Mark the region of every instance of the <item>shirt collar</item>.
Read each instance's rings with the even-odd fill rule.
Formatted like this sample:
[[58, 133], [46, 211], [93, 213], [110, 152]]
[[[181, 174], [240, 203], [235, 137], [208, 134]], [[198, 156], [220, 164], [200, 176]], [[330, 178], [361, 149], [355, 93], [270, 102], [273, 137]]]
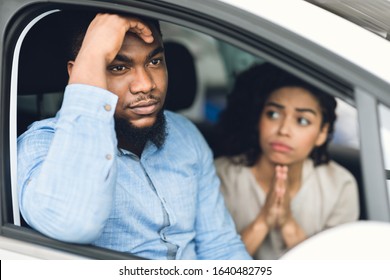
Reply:
[[[150, 141], [149, 140], [146, 144], [144, 149], [142, 153], [142, 158], [144, 158], [152, 154], [158, 150], [157, 146], [155, 144]], [[133, 158], [139, 158], [137, 155], [125, 149], [124, 149], [117, 147], [117, 150], [116, 155], [120, 157], [128, 155], [129, 156]]]

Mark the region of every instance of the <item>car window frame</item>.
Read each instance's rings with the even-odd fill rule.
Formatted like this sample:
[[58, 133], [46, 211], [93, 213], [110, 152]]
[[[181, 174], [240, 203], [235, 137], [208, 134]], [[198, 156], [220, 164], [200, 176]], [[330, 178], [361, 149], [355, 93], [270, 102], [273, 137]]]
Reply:
[[[356, 99], [358, 111], [358, 116], [360, 136], [361, 152], [361, 160], [364, 184], [365, 198], [368, 216], [372, 220], [389, 222], [390, 218], [390, 210], [387, 190], [386, 177], [386, 170], [384, 164], [383, 151], [381, 142], [378, 100], [364, 89], [358, 88], [356, 90]], [[370, 164], [374, 162], [377, 164]]]

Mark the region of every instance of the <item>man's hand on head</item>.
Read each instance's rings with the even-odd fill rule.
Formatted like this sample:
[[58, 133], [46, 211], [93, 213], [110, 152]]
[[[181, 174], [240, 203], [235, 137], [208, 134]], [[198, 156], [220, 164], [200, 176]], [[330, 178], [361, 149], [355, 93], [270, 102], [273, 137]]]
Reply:
[[131, 18], [113, 14], [97, 14], [90, 24], [87, 31], [80, 49], [75, 61], [68, 64], [69, 80], [69, 84], [86, 84], [103, 88], [107, 88], [105, 73], [107, 65], [112, 62], [120, 50], [127, 32], [131, 32], [138, 35], [145, 43], [152, 43], [154, 39], [152, 32], [148, 26], [138, 18], [131, 17]]

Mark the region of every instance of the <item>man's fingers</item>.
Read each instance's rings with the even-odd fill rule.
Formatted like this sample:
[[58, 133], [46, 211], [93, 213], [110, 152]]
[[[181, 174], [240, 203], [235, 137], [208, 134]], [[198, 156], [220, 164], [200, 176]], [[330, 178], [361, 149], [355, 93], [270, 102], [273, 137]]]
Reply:
[[153, 36], [153, 34], [149, 27], [139, 20], [137, 19], [132, 18], [128, 20], [129, 22], [129, 26], [128, 31], [136, 34], [147, 43], [152, 43], [154, 39]]

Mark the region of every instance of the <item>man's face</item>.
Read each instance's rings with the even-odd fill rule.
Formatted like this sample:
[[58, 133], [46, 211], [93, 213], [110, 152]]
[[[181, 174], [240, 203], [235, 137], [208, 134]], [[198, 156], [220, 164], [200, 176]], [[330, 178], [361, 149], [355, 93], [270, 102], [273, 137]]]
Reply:
[[146, 43], [133, 33], [128, 32], [118, 54], [114, 60], [107, 68], [107, 80], [108, 90], [118, 96], [118, 101], [115, 113], [115, 118], [124, 120], [131, 126], [137, 128], [145, 128], [150, 127], [155, 123], [159, 112], [162, 110], [166, 95], [168, 78], [163, 48], [162, 38], [153, 27], [154, 41], [150, 44]]

